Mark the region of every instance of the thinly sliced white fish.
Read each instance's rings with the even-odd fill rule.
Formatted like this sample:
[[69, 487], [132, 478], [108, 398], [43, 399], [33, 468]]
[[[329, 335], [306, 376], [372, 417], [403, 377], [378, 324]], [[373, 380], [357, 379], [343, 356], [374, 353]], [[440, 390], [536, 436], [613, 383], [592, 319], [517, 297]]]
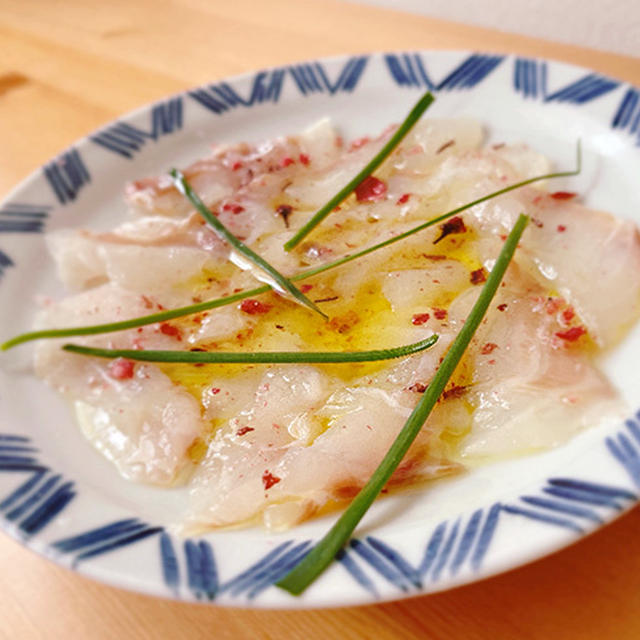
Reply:
[[220, 252], [208, 250], [194, 246], [141, 244], [105, 240], [80, 233], [54, 235], [50, 243], [60, 278], [70, 290], [88, 289], [108, 283], [138, 294], [162, 298], [162, 306], [169, 308], [191, 303], [196, 289], [206, 290], [211, 297], [223, 295], [225, 288], [216, 276], [220, 271]]
[[446, 259], [441, 261], [430, 262], [425, 260], [426, 269], [407, 269], [388, 272], [383, 282], [382, 291], [391, 304], [394, 311], [406, 313], [411, 310], [424, 309], [425, 313], [434, 307], [439, 308], [448, 306], [451, 297], [455, 297], [459, 292], [468, 286], [469, 280], [469, 270], [457, 260]]
[[575, 308], [599, 346], [606, 347], [618, 342], [640, 314], [640, 237], [637, 227], [629, 220], [621, 220], [607, 213], [592, 210], [572, 202], [567, 203], [546, 196], [538, 202], [538, 208], [534, 214], [543, 227], [534, 225], [524, 245], [523, 257], [529, 258], [530, 264], [535, 266], [535, 275], [539, 281], [544, 280]]
[[[457, 152], [475, 148], [482, 140], [482, 128], [478, 122], [473, 120], [425, 119], [415, 125], [413, 129], [385, 163], [376, 171], [376, 175], [387, 179], [389, 173], [393, 170], [413, 176], [427, 172], [438, 157], [444, 158], [448, 149], [453, 149]], [[329, 168], [322, 167], [323, 170], [301, 175], [286, 188], [286, 194], [303, 207], [312, 209], [319, 208], [332, 197], [354, 177], [379, 151], [393, 133], [394, 128], [390, 128], [374, 139], [362, 139]], [[394, 201], [405, 192], [392, 189], [390, 195]]]
[[[211, 156], [196, 162], [184, 170], [184, 175], [208, 207], [220, 204], [233, 197], [237, 205], [248, 194], [262, 189], [271, 198], [280, 194], [287, 182], [310, 166], [318, 170], [333, 162], [338, 153], [340, 142], [329, 120], [323, 119], [298, 136], [292, 136], [254, 145], [243, 144], [215, 147]], [[132, 211], [145, 215], [183, 216], [193, 209], [188, 201], [175, 189], [169, 175], [156, 178], [147, 178], [129, 183], [126, 192], [127, 201]], [[226, 210], [222, 205], [222, 212], [234, 214], [233, 207]]]
[[[597, 370], [586, 353], [578, 347], [573, 340], [560, 337], [567, 336], [567, 323], [562, 316], [562, 311], [568, 309], [566, 304], [559, 306], [558, 300], [539, 295], [543, 292], [527, 273], [512, 265], [505, 280], [507, 286], [501, 290], [487, 318], [474, 337], [469, 356], [474, 374], [464, 399], [473, 407], [472, 428], [461, 444], [458, 456], [464, 461], [530, 453], [558, 446], [583, 429], [623, 418], [623, 408], [614, 389]], [[461, 323], [476, 293], [471, 290], [452, 306], [449, 313]]]
[[[85, 357], [63, 351], [59, 348], [63, 342], [102, 347], [164, 349], [177, 348], [176, 335], [164, 333], [157, 324], [148, 327], [109, 334], [43, 342], [38, 345], [35, 364], [36, 371], [48, 384], [62, 393], [73, 406], [83, 433], [92, 444], [116, 465], [122, 475], [133, 480], [151, 484], [168, 485], [180, 480], [183, 472], [190, 464], [188, 454], [189, 448], [205, 429], [199, 404], [192, 395], [174, 383], [156, 366], [149, 364], [136, 364], [123, 372], [118, 370], [119, 362]], [[130, 318], [149, 313], [150, 299], [112, 285], [104, 285], [47, 306], [40, 314], [38, 327], [81, 326]]]
[[66, 287], [71, 290], [80, 290], [100, 285], [107, 282], [104, 262], [96, 252], [95, 243], [79, 232], [65, 230], [47, 236], [47, 245], [56, 265], [58, 276]]
[[524, 188], [518, 191], [477, 206], [466, 219], [483, 235], [487, 236], [486, 249], [493, 255], [501, 235], [506, 234], [522, 211], [528, 213], [533, 221], [525, 233], [515, 259], [541, 285], [561, 296], [573, 306], [589, 330], [592, 338], [602, 347], [610, 346], [618, 341], [640, 314], [640, 235], [634, 222], [617, 218], [607, 213], [590, 209], [572, 200], [557, 199], [534, 188]]
[[[329, 501], [340, 501], [353, 496], [375, 469], [411, 411], [411, 407], [398, 401], [394, 395], [375, 388], [359, 387], [337, 390], [330, 394], [331, 386], [328, 380], [311, 367], [294, 367], [283, 370], [273, 370], [266, 374], [253, 399], [239, 414], [217, 433], [191, 484], [191, 502], [185, 524], [188, 530], [225, 526], [250, 521], [261, 515], [265, 525], [277, 529], [286, 528], [315, 512]], [[455, 471], [458, 465], [424, 456], [432, 431], [427, 426], [394, 478], [399, 483], [424, 476], [431, 477]]]
[[98, 390], [97, 386], [80, 395], [76, 386], [72, 403], [82, 432], [95, 448], [113, 462], [124, 477], [139, 482], [157, 485], [173, 485], [186, 479], [180, 475], [189, 469], [188, 451], [203, 431], [200, 409], [194, 398], [171, 382], [161, 371], [154, 366], [138, 364], [132, 379], [124, 381], [114, 381], [108, 373], [108, 367], [96, 367], [85, 373], [102, 387]]
[[[451, 229], [439, 224], [398, 244], [305, 282], [305, 293], [333, 317], [328, 324], [276, 294], [162, 325], [74, 340], [83, 344], [140, 348], [247, 350], [350, 350], [407, 344], [437, 333], [440, 339], [431, 350], [367, 369], [298, 365], [183, 370], [136, 364], [133, 375], [119, 380], [104, 361], [62, 353], [54, 341], [38, 347], [37, 372], [74, 402], [83, 432], [129, 478], [163, 485], [183, 480], [197, 459], [192, 449], [209, 445], [193, 476], [185, 528], [191, 531], [259, 521], [271, 529], [283, 529], [354, 495], [370, 476], [434, 375], [463, 322], [514, 221], [522, 211], [533, 217], [498, 295], [456, 374], [392, 481], [391, 487], [462, 470], [461, 466], [561, 445], [581, 429], [618, 416], [621, 404], [614, 390], [594, 367], [590, 348], [611, 346], [640, 315], [640, 242], [634, 225], [585, 208], [570, 199], [554, 198], [538, 186], [523, 188], [472, 208]], [[375, 175], [382, 183], [373, 195], [365, 190], [345, 202], [294, 252], [283, 252], [282, 244], [374, 155], [394, 130], [345, 146], [326, 120], [300, 135], [255, 145], [226, 145], [184, 170], [186, 176], [213, 212], [236, 235], [285, 275], [350, 254], [519, 180], [550, 171], [547, 159], [522, 144], [480, 149], [483, 128], [475, 121], [423, 119]], [[61, 234], [51, 243], [63, 280], [69, 287], [88, 290], [47, 308], [41, 321], [49, 327], [114, 321], [255, 286], [254, 265], [229, 266], [230, 249], [212, 233], [165, 176], [130, 183], [126, 198], [136, 217], [111, 232]]]

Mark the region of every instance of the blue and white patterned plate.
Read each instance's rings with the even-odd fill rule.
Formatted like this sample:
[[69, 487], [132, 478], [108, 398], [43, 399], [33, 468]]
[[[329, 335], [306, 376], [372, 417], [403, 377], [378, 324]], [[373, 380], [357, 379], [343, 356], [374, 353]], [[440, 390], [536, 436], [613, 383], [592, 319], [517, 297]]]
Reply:
[[[80, 435], [64, 402], [30, 374], [31, 347], [23, 346], [0, 357], [0, 515], [3, 528], [26, 545], [76, 571], [114, 585], [163, 596], [241, 606], [301, 607], [361, 604], [442, 590], [500, 572], [557, 550], [611, 520], [637, 501], [640, 489], [640, 395], [636, 362], [640, 354], [640, 331], [637, 327], [620, 348], [607, 356], [602, 366], [628, 403], [628, 421], [587, 430], [566, 445], [549, 452], [489, 465], [376, 503], [337, 562], [299, 599], [271, 586], [297, 562], [330, 525], [334, 516], [313, 520], [287, 533], [270, 535], [258, 529], [219, 532], [183, 540], [165, 528], [180, 512], [185, 490], [161, 490], [129, 484]], [[262, 71], [188, 91], [125, 116], [69, 148], [22, 183], [0, 207], [0, 338], [5, 339], [29, 327], [36, 307], [35, 293], [61, 294], [44, 247], [43, 232], [70, 226], [106, 227], [122, 217], [122, 187], [127, 179], [156, 173], [203, 156], [212, 141], [254, 140], [299, 130], [322, 116], [330, 115], [347, 136], [364, 136], [400, 120], [426, 87], [438, 94], [429, 115], [472, 116], [486, 123], [491, 141], [526, 141], [564, 167], [573, 167], [576, 138], [583, 139], [586, 166], [580, 176], [557, 186], [581, 192], [589, 205], [640, 220], [640, 89], [587, 70], [550, 61], [463, 52], [420, 52], [337, 58]]]

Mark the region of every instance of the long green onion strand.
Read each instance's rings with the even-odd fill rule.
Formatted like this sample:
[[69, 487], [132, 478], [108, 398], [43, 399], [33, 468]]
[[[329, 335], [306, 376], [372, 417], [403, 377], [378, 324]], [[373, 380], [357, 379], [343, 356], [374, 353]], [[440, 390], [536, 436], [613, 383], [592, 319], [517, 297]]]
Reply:
[[289, 251], [299, 244], [329, 213], [352, 193], [371, 173], [377, 169], [407, 134], [434, 100], [434, 96], [430, 92], [426, 92], [415, 105], [402, 123], [389, 140], [367, 165], [332, 198], [311, 217], [284, 245], [285, 250]]
[[395, 348], [365, 351], [347, 352], [211, 352], [201, 351], [106, 349], [85, 347], [71, 344], [62, 347], [66, 351], [83, 355], [107, 358], [116, 358], [120, 357], [135, 361], [177, 363], [218, 364], [225, 363], [241, 363], [252, 364], [317, 363], [321, 364], [338, 363], [351, 363], [387, 360], [411, 355], [427, 349], [437, 342], [438, 335], [434, 334], [425, 340]]
[[412, 443], [419, 433], [454, 371], [482, 320], [499, 286], [529, 219], [524, 215], [520, 215], [503, 246], [499, 256], [474, 306], [421, 399], [373, 475], [328, 533], [316, 544], [308, 555], [283, 578], [275, 584], [294, 595], [299, 595], [326, 569], [343, 546], [404, 457]]
[[[56, 329], [46, 329], [23, 333], [1, 344], [0, 350], [6, 350], [23, 343], [38, 339], [67, 337], [115, 332], [143, 326], [199, 313], [239, 302], [244, 299], [260, 295], [271, 290], [269, 284], [216, 299], [118, 322], [79, 327]], [[543, 180], [578, 175], [582, 166], [581, 145], [578, 141], [576, 169], [536, 176], [503, 188], [450, 211], [396, 236], [355, 253], [302, 272], [290, 278], [291, 281], [303, 280], [340, 266], [383, 248], [439, 223], [476, 205], [527, 185]]]
[[173, 168], [169, 173], [173, 179], [175, 187], [186, 197], [213, 229], [217, 235], [223, 239], [249, 261], [258, 267], [272, 278], [276, 285], [286, 291], [303, 304], [318, 313], [326, 319], [329, 318], [322, 311], [284, 276], [270, 264], [241, 241], [227, 229], [219, 219], [212, 214], [189, 184], [182, 173]]
[[48, 338], [57, 338], [99, 334], [115, 332], [162, 322], [198, 313], [238, 302], [246, 298], [258, 295], [272, 290], [268, 284], [260, 287], [220, 298], [170, 310], [163, 311], [122, 321], [88, 326], [57, 329], [46, 329], [20, 334], [0, 345], [0, 350], [6, 350], [23, 343], [34, 340]]

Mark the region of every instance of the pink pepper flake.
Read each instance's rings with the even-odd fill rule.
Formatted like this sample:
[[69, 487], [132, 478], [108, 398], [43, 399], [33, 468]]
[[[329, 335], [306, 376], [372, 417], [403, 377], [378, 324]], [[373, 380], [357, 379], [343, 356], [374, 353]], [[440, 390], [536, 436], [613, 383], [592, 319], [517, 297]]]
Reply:
[[440, 227], [441, 232], [438, 238], [433, 241], [433, 244], [437, 244], [439, 242], [447, 236], [452, 234], [456, 234], [465, 233], [467, 229], [462, 218], [459, 216], [455, 216], [444, 223]]
[[266, 469], [262, 476], [262, 480], [265, 490], [269, 489], [274, 485], [280, 482], [280, 478], [272, 474]]
[[573, 199], [577, 194], [573, 192], [563, 191], [558, 191], [550, 194], [551, 198], [558, 200], [566, 200]]
[[384, 198], [387, 191], [387, 186], [385, 182], [373, 176], [368, 176], [356, 187], [355, 191], [356, 197], [359, 202], [373, 202], [378, 201]]
[[301, 163], [305, 166], [308, 166], [310, 163], [310, 159], [308, 155], [303, 153], [302, 152], [299, 156], [299, 159]]
[[232, 165], [232, 169], [233, 171], [237, 171], [241, 169], [244, 166], [242, 162], [241, 161], [237, 161]]
[[118, 358], [109, 363], [108, 368], [108, 373], [111, 378], [118, 380], [133, 379], [135, 363], [134, 362], [125, 358]]
[[442, 395], [442, 400], [445, 400], [451, 397], [456, 398], [460, 398], [466, 393], [467, 387], [458, 385], [454, 385], [449, 389], [444, 391]]
[[250, 315], [255, 315], [267, 313], [272, 307], [271, 304], [262, 302], [254, 299], [246, 299], [241, 302], [240, 306], [240, 310]]
[[300, 291], [303, 293], [308, 293], [313, 287], [313, 285], [311, 284], [302, 284], [300, 287]]
[[574, 342], [578, 340], [582, 335], [586, 334], [586, 330], [582, 325], [577, 327], [572, 327], [564, 331], [556, 332], [556, 336], [568, 342]]
[[557, 231], [561, 233], [567, 230], [565, 225], [558, 225], [557, 227]]
[[436, 319], [441, 320], [445, 319], [447, 316], [447, 310], [438, 308], [434, 308], [433, 310], [434, 316]]
[[413, 315], [413, 316], [411, 321], [413, 325], [419, 326], [427, 322], [430, 318], [430, 314], [428, 313], [420, 313]]
[[219, 388], [213, 387], [208, 391], [213, 395], [217, 395], [222, 390]]
[[351, 142], [349, 149], [351, 151], [356, 150], [360, 148], [369, 143], [370, 139], [367, 137], [361, 137]]
[[174, 337], [178, 340], [181, 340], [182, 338], [181, 332], [179, 328], [169, 324], [170, 323], [162, 323], [159, 328], [160, 332], [167, 336]]
[[574, 307], [569, 307], [563, 311], [562, 316], [563, 320], [568, 323], [575, 317], [575, 312], [573, 308]]
[[481, 354], [486, 355], [492, 353], [498, 346], [496, 343], [488, 342], [483, 345], [483, 346], [481, 350]]
[[407, 193], [406, 193], [401, 196], [398, 199], [396, 203], [397, 205], [401, 205], [407, 203], [409, 199], [411, 194]]
[[[242, 436], [250, 432], [255, 430], [254, 428], [247, 426], [237, 429], [236, 434], [238, 436]], [[268, 488], [270, 487], [265, 487]]]
[[485, 270], [481, 268], [471, 272], [470, 276], [470, 280], [471, 284], [479, 284], [485, 282], [487, 278]]
[[282, 167], [285, 168], [295, 163], [294, 159], [290, 157], [286, 157], [282, 159], [281, 164]]
[[238, 214], [244, 211], [244, 207], [238, 204], [232, 203], [225, 203], [222, 207], [224, 211], [230, 211], [234, 214]]

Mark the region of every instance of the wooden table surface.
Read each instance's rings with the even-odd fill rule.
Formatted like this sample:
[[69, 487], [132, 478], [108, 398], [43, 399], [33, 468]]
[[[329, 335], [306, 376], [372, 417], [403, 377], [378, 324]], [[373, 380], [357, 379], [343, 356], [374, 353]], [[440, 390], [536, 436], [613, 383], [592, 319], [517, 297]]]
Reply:
[[[0, 0], [0, 195], [73, 141], [122, 113], [173, 92], [240, 72], [321, 56], [379, 50], [433, 48], [488, 50], [546, 56], [588, 66], [640, 85], [640, 60], [332, 0], [109, 0]], [[211, 638], [312, 639], [319, 638], [548, 639], [555, 638], [640, 639], [640, 512], [637, 508], [608, 527], [560, 553], [504, 575], [446, 593], [368, 607], [302, 612], [279, 612], [226, 609], [164, 601], [103, 586], [62, 569], [24, 549], [5, 536], [0, 536], [0, 637], [14, 639], [119, 638], [128, 639]]]

